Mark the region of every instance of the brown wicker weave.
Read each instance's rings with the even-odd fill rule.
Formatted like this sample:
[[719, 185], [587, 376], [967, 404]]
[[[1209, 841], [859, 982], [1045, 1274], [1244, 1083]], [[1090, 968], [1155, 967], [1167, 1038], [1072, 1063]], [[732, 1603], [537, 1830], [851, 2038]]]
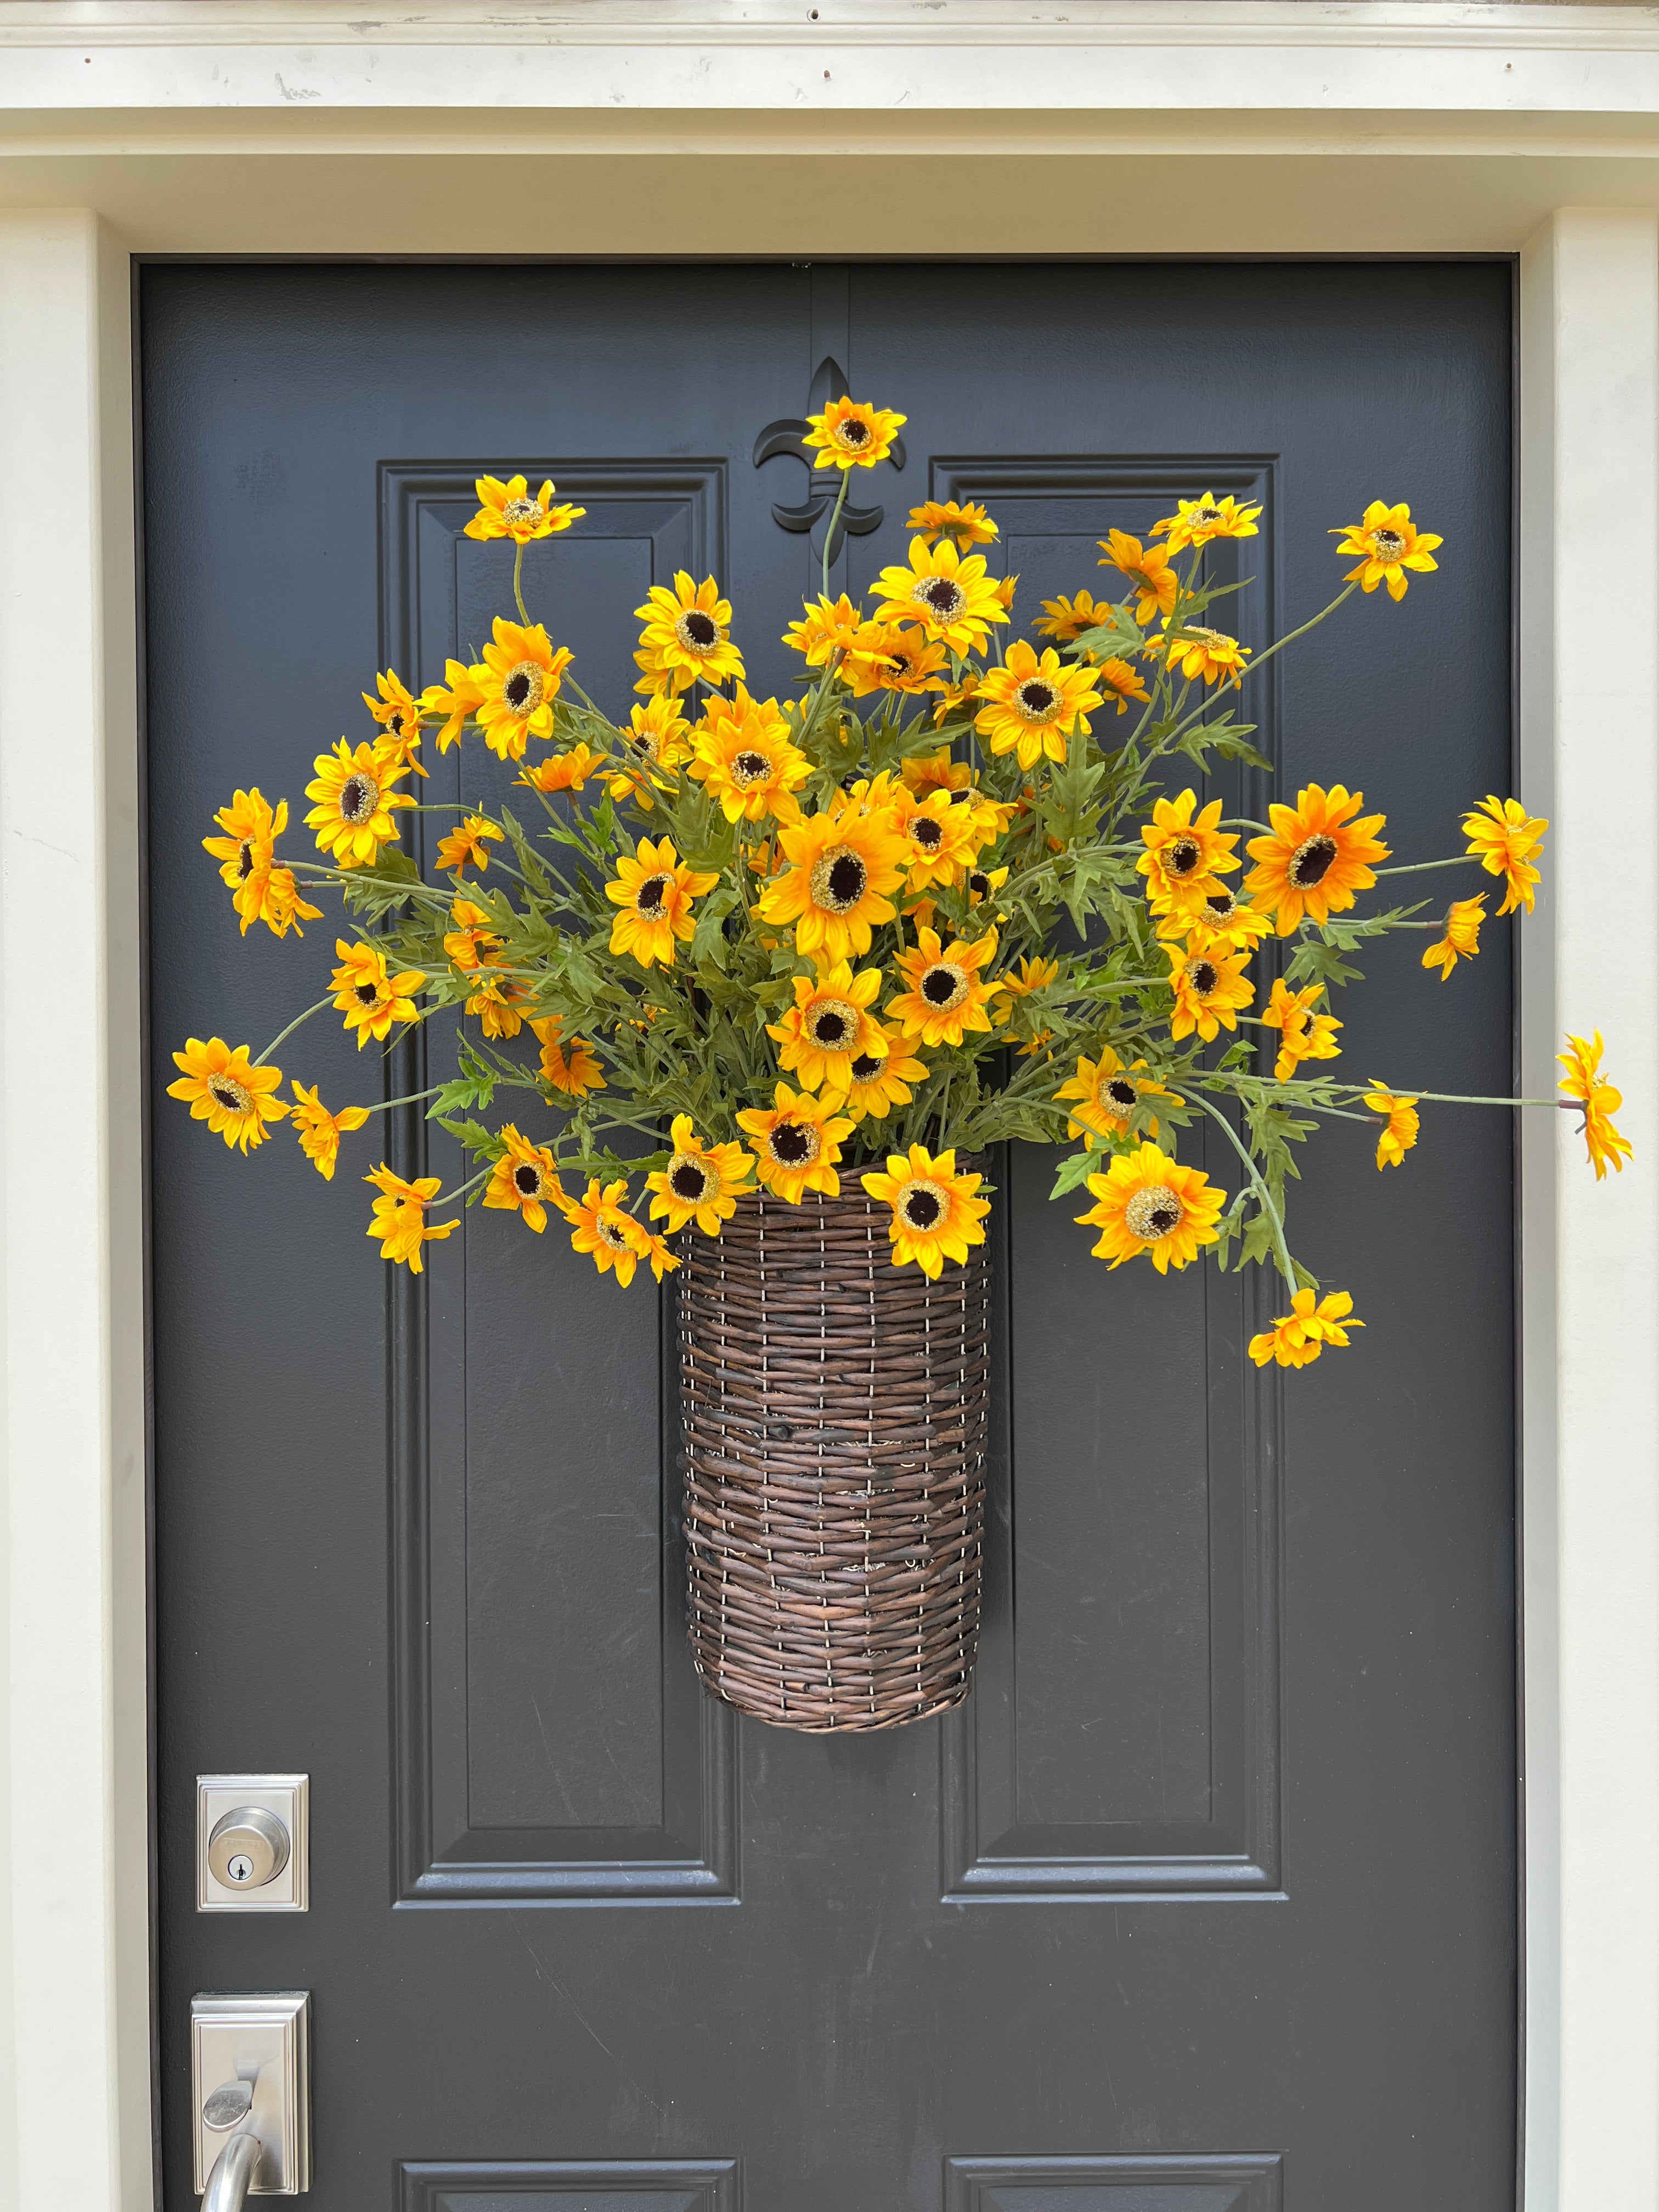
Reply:
[[717, 1240], [693, 1235], [678, 1276], [690, 1637], [697, 1668], [710, 1690], [743, 1711], [781, 1726], [813, 1732], [885, 1729], [960, 1703], [969, 1690], [979, 1619], [988, 1385], [988, 1266], [983, 1246], [931, 1284], [918, 1267], [891, 1265], [888, 1206], [857, 1194], [788, 1205], [763, 1194], [744, 1198]]

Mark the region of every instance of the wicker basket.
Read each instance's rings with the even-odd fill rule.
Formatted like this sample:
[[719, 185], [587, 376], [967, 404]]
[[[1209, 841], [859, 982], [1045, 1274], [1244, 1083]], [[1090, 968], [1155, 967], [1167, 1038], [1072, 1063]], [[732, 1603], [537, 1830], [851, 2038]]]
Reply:
[[678, 1277], [690, 1637], [697, 1669], [710, 1690], [741, 1711], [777, 1725], [812, 1732], [877, 1729], [915, 1720], [959, 1704], [969, 1687], [979, 1619], [988, 1388], [988, 1264], [983, 1246], [932, 1283], [916, 1267], [891, 1265], [888, 1207], [860, 1195], [787, 1205], [763, 1194], [744, 1199], [718, 1240], [693, 1237]]

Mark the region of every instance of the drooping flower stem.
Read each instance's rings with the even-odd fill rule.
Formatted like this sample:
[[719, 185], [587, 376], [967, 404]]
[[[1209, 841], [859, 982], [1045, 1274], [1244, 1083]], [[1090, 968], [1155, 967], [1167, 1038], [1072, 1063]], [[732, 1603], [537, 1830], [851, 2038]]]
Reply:
[[297, 1017], [278, 1033], [257, 1057], [252, 1065], [258, 1066], [264, 1064], [281, 1044], [309, 1018], [331, 1005], [332, 994], [324, 997]]
[[851, 479], [851, 469], [842, 469], [841, 472], [841, 484], [831, 514], [823, 544], [822, 563], [822, 587], [824, 599], [829, 597], [830, 573], [831, 551], [841, 515], [848, 497]]
[[521, 589], [521, 577], [525, 548], [523, 541], [516, 544], [513, 583], [514, 594], [521, 623], [527, 628], [531, 626], [531, 620], [523, 599]]
[[1281, 1215], [1251, 1155], [1237, 1135], [1224, 1115], [1196, 1091], [1193, 1092], [1196, 1102], [1220, 1127], [1244, 1165], [1259, 1202], [1270, 1220], [1280, 1273], [1293, 1295], [1299, 1286], [1285, 1237]]
[[1440, 860], [1376, 868], [1374, 872], [1378, 876], [1417, 872], [1480, 862], [1480, 854], [1467, 853]]

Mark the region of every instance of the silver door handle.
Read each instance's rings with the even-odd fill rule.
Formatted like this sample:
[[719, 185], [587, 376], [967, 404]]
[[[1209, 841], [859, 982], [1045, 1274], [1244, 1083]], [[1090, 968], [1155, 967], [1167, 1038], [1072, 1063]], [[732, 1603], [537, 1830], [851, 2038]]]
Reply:
[[203, 2202], [203, 2212], [240, 2212], [263, 2159], [263, 2147], [257, 2135], [244, 2127], [229, 2138], [213, 2166]]
[[240, 2212], [249, 2195], [303, 2193], [310, 2186], [309, 1994], [291, 1991], [236, 1995], [200, 1994], [191, 2001], [191, 2052], [195, 2189], [204, 2198], [203, 2212]]

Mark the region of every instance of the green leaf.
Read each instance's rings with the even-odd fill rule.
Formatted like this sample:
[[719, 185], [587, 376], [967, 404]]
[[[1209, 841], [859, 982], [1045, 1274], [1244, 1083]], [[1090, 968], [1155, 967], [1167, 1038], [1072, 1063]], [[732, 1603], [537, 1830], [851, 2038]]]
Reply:
[[482, 1071], [477, 1073], [466, 1074], [443, 1085], [428, 1110], [427, 1118], [439, 1120], [464, 1108], [471, 1107], [488, 1108], [492, 1103], [495, 1083], [494, 1075]]
[[1086, 1150], [1067, 1156], [1060, 1164], [1050, 1196], [1051, 1201], [1079, 1187], [1090, 1174], [1101, 1171], [1104, 1164], [1103, 1155], [1097, 1152]]
[[473, 1121], [436, 1116], [440, 1126], [460, 1140], [471, 1154], [492, 1160], [503, 1156], [505, 1147], [501, 1139], [485, 1127]]

